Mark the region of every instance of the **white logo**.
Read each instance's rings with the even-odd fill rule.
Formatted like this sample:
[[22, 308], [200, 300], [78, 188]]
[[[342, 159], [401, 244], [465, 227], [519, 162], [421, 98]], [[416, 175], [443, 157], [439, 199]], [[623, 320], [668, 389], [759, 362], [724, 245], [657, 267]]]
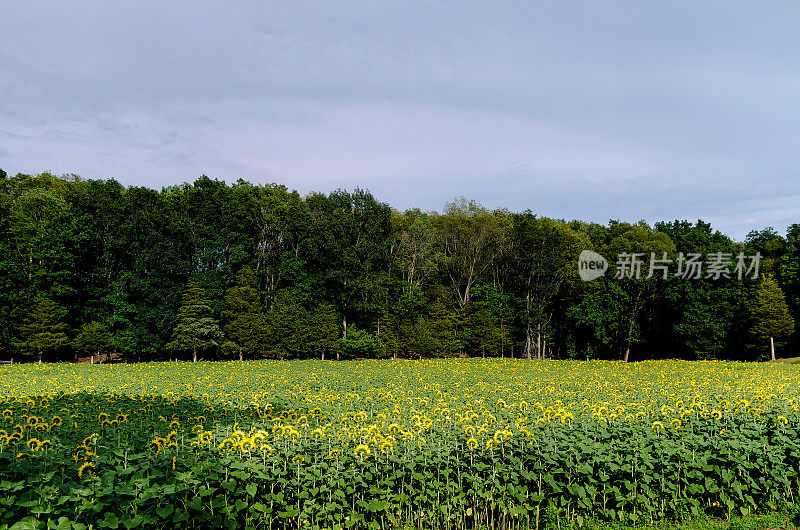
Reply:
[[584, 281], [591, 281], [600, 277], [603, 276], [608, 269], [608, 262], [602, 255], [590, 250], [585, 250], [580, 253], [578, 264], [578, 271], [580, 278]]

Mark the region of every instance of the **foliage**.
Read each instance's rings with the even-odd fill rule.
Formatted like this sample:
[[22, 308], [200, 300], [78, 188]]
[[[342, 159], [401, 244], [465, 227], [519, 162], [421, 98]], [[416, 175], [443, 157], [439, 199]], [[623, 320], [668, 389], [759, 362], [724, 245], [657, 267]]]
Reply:
[[19, 328], [20, 342], [17, 343], [17, 348], [27, 355], [36, 355], [40, 363], [44, 353], [54, 351], [68, 344], [68, 338], [65, 332], [66, 326], [61, 320], [63, 308], [49, 300], [44, 299], [37, 302], [26, 316]]
[[[674, 355], [685, 358], [754, 359], [763, 351], [763, 340], [755, 344], [751, 330], [751, 278], [614, 278], [619, 253], [653, 254], [675, 260], [695, 252], [705, 260], [714, 255], [761, 255], [760, 272], [772, 274], [785, 297], [792, 319], [800, 318], [800, 227], [791, 225], [784, 236], [773, 228], [756, 229], [738, 243], [701, 221], [589, 223], [546, 218], [529, 211], [490, 210], [476, 202], [459, 197], [438, 213], [416, 209], [397, 212], [365, 190], [313, 193], [303, 197], [279, 184], [257, 185], [240, 180], [232, 184], [202, 176], [192, 182], [156, 190], [116, 182], [45, 173], [0, 177], [0, 358], [20, 358], [20, 326], [36, 299], [49, 299], [64, 309], [60, 319], [68, 336], [77, 336], [85, 325], [98, 321], [113, 334], [113, 350], [132, 360], [164, 360], [184, 351], [201, 352], [205, 359], [225, 357], [339, 358], [350, 327], [368, 332], [376, 338], [372, 356], [412, 358], [438, 356], [657, 358]], [[581, 283], [575, 266], [582, 250], [595, 250], [611, 262], [605, 280]], [[182, 318], [182, 293], [190, 279], [204, 288], [204, 320]], [[78, 342], [49, 350], [52, 360], [70, 360], [81, 350]], [[786, 355], [800, 348], [800, 335], [795, 330], [776, 344]], [[238, 345], [232, 350], [217, 347], [225, 341]], [[625, 293], [621, 296], [603, 282], [610, 282]]]
[[791, 315], [783, 293], [776, 282], [769, 274], [765, 274], [757, 286], [751, 308], [751, 314], [753, 322], [751, 332], [756, 338], [764, 340], [785, 337], [794, 331], [794, 320]]
[[212, 315], [211, 302], [206, 296], [205, 290], [195, 281], [189, 281], [182, 295], [182, 303], [178, 313], [176, 326], [173, 331], [173, 341], [167, 345], [168, 349], [179, 351], [193, 351], [193, 361], [197, 361], [197, 350], [205, 350], [219, 345], [223, 336], [218, 324]]
[[206, 527], [223, 528], [451, 528], [620, 527], [709, 516], [724, 519], [790, 510], [800, 479], [800, 374], [796, 365], [666, 361], [631, 363], [468, 359], [456, 360], [333, 362], [328, 361], [46, 365], [0, 365], [0, 463], [2, 467], [0, 521], [10, 528]]
[[102, 353], [108, 353], [114, 348], [114, 340], [113, 335], [105, 325], [96, 321], [92, 321], [82, 326], [78, 334], [73, 341], [75, 350], [99, 355]]
[[225, 306], [222, 315], [226, 322], [224, 327], [225, 333], [231, 342], [235, 344], [240, 360], [242, 360], [244, 351], [251, 355], [266, 351], [268, 347], [267, 338], [267, 323], [260, 304], [258, 292], [255, 287], [255, 274], [249, 267], [245, 267], [237, 274], [236, 285], [226, 291]]
[[372, 334], [367, 331], [352, 327], [348, 331], [348, 335], [346, 339], [342, 339], [340, 346], [343, 354], [348, 358], [365, 358], [374, 355], [377, 347], [376, 341]]
[[321, 304], [312, 315], [311, 331], [309, 336], [310, 348], [324, 360], [326, 354], [338, 353], [340, 345], [339, 336], [340, 338], [339, 318], [333, 306], [329, 304]]

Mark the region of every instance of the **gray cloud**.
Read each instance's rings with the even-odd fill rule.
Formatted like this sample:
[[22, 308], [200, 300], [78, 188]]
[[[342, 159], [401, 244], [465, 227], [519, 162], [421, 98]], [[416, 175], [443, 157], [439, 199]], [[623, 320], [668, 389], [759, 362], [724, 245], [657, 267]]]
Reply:
[[303, 192], [361, 185], [396, 207], [438, 208], [457, 195], [467, 195], [491, 207], [528, 208], [543, 215], [590, 220], [704, 218], [736, 238], [769, 223], [779, 229], [800, 220], [797, 197], [800, 126], [798, 38], [794, 25], [800, 9], [793, 1], [760, 5], [742, 2], [494, 2], [206, 2], [98, 1], [79, 3], [5, 1], [0, 26], [0, 166], [10, 172], [72, 172], [94, 178], [116, 177], [123, 183], [159, 187], [207, 175], [232, 181], [240, 177], [260, 182], [280, 181]]

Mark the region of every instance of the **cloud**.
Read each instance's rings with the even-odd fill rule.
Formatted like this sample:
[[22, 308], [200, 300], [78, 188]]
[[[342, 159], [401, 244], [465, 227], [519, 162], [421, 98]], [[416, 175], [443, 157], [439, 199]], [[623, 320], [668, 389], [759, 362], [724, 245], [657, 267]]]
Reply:
[[630, 0], [610, 6], [591, 2], [531, 3], [428, 2], [376, 3], [362, 1], [269, 3], [241, 1], [227, 3], [130, 1], [74, 3], [9, 1], [5, 4], [0, 52], [0, 166], [10, 172], [50, 170], [155, 187], [189, 181], [202, 174], [229, 180], [279, 181], [303, 192], [361, 185], [396, 207], [437, 209], [457, 195], [470, 196], [492, 207], [527, 208], [544, 215], [599, 221], [703, 217], [737, 238], [767, 222], [780, 229], [799, 219], [791, 201], [798, 182], [800, 107], [795, 103], [800, 74], [793, 52], [800, 43], [792, 22], [800, 10], [794, 3], [775, 3], [756, 9], [744, 2], [644, 4]]

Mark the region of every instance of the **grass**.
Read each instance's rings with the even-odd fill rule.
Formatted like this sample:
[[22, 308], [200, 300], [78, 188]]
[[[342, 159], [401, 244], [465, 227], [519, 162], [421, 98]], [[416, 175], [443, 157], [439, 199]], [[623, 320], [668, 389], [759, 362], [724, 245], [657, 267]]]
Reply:
[[782, 358], [776, 359], [776, 362], [782, 364], [800, 364], [800, 357], [792, 357], [790, 358]]
[[[792, 530], [797, 529], [798, 516], [788, 513], [774, 513], [772, 514], [742, 516], [738, 517], [732, 517], [728, 520], [703, 517], [693, 519], [682, 522], [671, 522], [663, 521], [656, 524], [630, 525], [617, 525], [607, 522], [591, 523], [583, 528], [595, 530], [706, 530]], [[566, 530], [567, 527], [562, 525], [561, 528]]]

